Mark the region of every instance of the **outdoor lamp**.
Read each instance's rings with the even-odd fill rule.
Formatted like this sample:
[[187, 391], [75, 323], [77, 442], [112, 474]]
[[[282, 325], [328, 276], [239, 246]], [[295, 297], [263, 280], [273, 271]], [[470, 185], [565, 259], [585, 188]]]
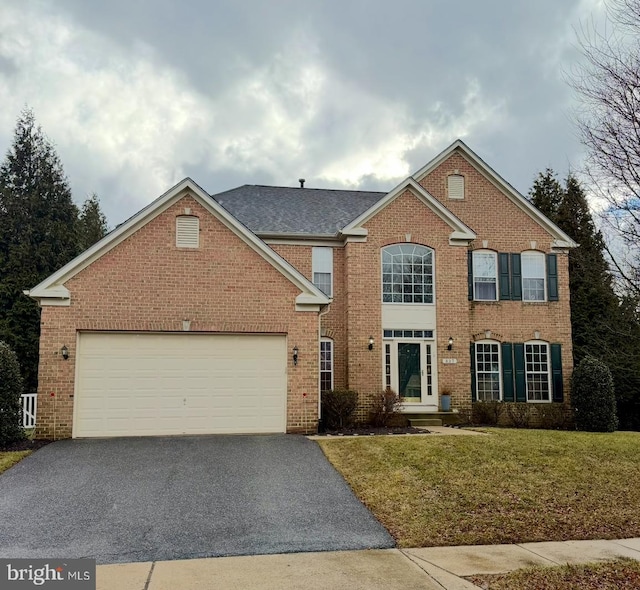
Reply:
[[62, 345], [64, 346], [61, 349], [61, 353], [62, 357], [64, 360], [68, 360], [69, 356], [69, 351], [66, 345]]
[[453, 337], [450, 336], [448, 340], [448, 343], [447, 350], [452, 350], [453, 342], [454, 342]]
[[293, 362], [294, 366], [297, 365], [298, 361], [298, 356], [299, 350], [297, 346], [294, 346], [293, 351]]
[[371, 351], [373, 348], [374, 343], [374, 339], [373, 336], [370, 336], [369, 338], [368, 345], [368, 349]]

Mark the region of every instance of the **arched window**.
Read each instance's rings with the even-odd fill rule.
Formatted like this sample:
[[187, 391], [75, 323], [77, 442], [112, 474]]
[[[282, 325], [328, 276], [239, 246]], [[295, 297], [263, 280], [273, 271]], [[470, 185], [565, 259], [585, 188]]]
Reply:
[[433, 285], [434, 281], [433, 260], [433, 250], [424, 246], [406, 243], [389, 246], [382, 249], [382, 302], [387, 303], [407, 303], [432, 304], [434, 300]]

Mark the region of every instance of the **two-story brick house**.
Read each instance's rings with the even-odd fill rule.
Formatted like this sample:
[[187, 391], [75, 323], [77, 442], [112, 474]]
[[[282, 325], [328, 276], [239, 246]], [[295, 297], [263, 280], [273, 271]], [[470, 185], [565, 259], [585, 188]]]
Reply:
[[474, 399], [546, 403], [566, 400], [572, 365], [567, 251], [576, 244], [500, 177], [460, 140], [388, 193], [246, 185], [211, 197], [189, 178], [184, 180], [28, 293], [42, 305], [39, 381], [38, 433], [42, 436], [69, 437], [241, 432], [313, 432], [318, 426], [321, 390], [346, 386], [360, 392], [359, 417], [366, 418], [375, 394], [389, 387], [401, 395], [405, 412], [423, 414], [439, 411], [441, 390], [451, 390], [453, 408], [468, 408]]

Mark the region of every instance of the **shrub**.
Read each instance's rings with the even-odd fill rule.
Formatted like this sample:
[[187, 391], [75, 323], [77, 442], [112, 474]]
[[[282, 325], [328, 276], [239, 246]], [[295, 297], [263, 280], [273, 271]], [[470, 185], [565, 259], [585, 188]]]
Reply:
[[616, 405], [612, 375], [606, 364], [594, 357], [585, 357], [575, 368], [572, 379], [572, 402], [575, 414], [576, 427], [580, 430], [596, 432], [614, 432], [617, 427]]
[[517, 428], [528, 428], [531, 420], [531, 406], [524, 402], [517, 402], [513, 403], [509, 402], [504, 405], [506, 409], [510, 424], [511, 425]]
[[477, 402], [474, 402], [472, 406], [472, 424], [493, 426], [497, 425], [502, 411], [502, 402], [496, 401], [481, 401]]
[[23, 391], [23, 383], [16, 354], [5, 342], [0, 341], [0, 447], [6, 446], [25, 437], [22, 425], [22, 416], [21, 395]]
[[357, 406], [358, 394], [355, 390], [339, 389], [334, 390], [326, 391], [322, 393], [322, 415], [325, 428], [329, 430], [333, 430], [347, 428], [353, 424], [353, 416]]
[[538, 415], [540, 427], [544, 429], [565, 429], [567, 426], [567, 418], [564, 404], [557, 403], [551, 403], [549, 404], [537, 404], [536, 408]]
[[371, 413], [371, 421], [373, 426], [385, 427], [390, 425], [391, 420], [399, 414], [402, 404], [402, 400], [393, 389], [385, 389], [376, 396], [376, 402], [374, 409]]

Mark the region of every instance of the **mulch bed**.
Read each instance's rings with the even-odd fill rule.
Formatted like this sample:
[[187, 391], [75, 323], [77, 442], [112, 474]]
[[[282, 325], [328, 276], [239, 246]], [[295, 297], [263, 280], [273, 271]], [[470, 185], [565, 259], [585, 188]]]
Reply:
[[430, 432], [425, 429], [421, 429], [409, 426], [404, 427], [362, 427], [339, 430], [328, 430], [324, 432], [319, 432], [318, 435], [323, 436], [361, 436], [411, 434], [427, 434]]
[[24, 439], [24, 440], [16, 442], [6, 446], [0, 446], [0, 452], [10, 452], [30, 450], [33, 451], [37, 450], [46, 445], [55, 441], [48, 439], [37, 439], [33, 440], [29, 439]]

